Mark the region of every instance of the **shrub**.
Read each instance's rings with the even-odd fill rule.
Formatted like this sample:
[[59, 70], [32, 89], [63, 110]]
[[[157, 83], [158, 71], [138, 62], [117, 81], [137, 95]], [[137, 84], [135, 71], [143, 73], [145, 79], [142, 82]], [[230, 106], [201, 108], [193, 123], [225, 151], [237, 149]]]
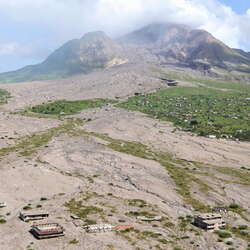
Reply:
[[80, 242], [78, 240], [74, 239], [70, 241], [69, 244], [78, 244]]
[[228, 232], [222, 231], [216, 231], [215, 233], [221, 238], [229, 238], [233, 236]]
[[246, 225], [241, 225], [237, 227], [239, 228], [237, 229], [241, 230], [245, 230], [249, 227]]
[[229, 205], [229, 208], [235, 210], [239, 208], [241, 206], [237, 205], [239, 204], [233, 203]]
[[23, 210], [31, 210], [33, 208], [29, 205], [25, 206], [24, 205]]

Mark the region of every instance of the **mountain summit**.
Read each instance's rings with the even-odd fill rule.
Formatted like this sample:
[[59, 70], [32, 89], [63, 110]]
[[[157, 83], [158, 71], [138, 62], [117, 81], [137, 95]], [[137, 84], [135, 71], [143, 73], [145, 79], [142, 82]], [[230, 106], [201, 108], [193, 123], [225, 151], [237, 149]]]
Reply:
[[104, 32], [99, 31], [85, 34], [81, 39], [75, 39], [68, 42], [54, 52], [42, 63], [32, 66], [28, 66], [16, 71], [0, 74], [0, 81], [11, 82], [11, 81], [15, 82], [59, 78], [71, 76], [76, 74], [87, 73], [92, 71], [114, 66], [125, 62], [126, 61], [122, 56], [122, 47], [107, 36]]
[[131, 44], [135, 46], [146, 48], [154, 55], [158, 57], [158, 60], [162, 63], [174, 62], [177, 63], [183, 63], [190, 66], [201, 65], [212, 67], [214, 66], [228, 70], [233, 70], [245, 72], [250, 72], [250, 54], [240, 50], [232, 49], [214, 37], [205, 30], [193, 29], [185, 25], [175, 24], [167, 24], [157, 23], [155, 24], [151, 24], [133, 32], [119, 39], [119, 41], [125, 44]]
[[177, 24], [155, 23], [144, 27], [120, 38], [115, 41], [110, 38], [102, 31], [94, 32], [85, 34], [81, 39], [75, 39], [68, 42], [51, 54], [45, 61], [40, 64], [32, 66], [28, 66], [16, 71], [0, 74], [0, 82], [14, 82], [60, 78], [71, 76], [77, 74], [87, 73], [126, 63], [128, 59], [132, 62], [140, 63], [145, 60], [150, 63], [171, 64], [181, 65], [185, 67], [191, 67], [196, 69], [209, 71], [213, 69], [225, 70], [232, 72], [250, 73], [250, 54], [241, 50], [230, 48], [206, 31], [192, 28], [185, 25]]

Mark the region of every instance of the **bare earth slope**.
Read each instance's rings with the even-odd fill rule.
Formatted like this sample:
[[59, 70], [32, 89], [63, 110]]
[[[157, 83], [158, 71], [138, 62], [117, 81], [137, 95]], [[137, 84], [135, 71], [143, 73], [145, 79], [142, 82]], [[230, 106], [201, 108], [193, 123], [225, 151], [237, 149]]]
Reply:
[[[101, 108], [83, 111], [79, 114], [60, 119], [53, 119], [22, 116], [12, 113], [34, 105], [60, 99], [72, 100], [98, 98], [112, 98], [121, 101], [134, 94], [148, 92], [167, 87], [146, 65], [137, 66], [128, 64], [122, 67], [117, 67], [101, 72], [64, 80], [1, 85], [0, 86], [10, 92], [12, 97], [7, 104], [0, 106], [0, 130], [1, 134], [0, 145], [0, 181], [1, 185], [0, 200], [7, 203], [7, 207], [0, 209], [0, 218], [7, 221], [0, 225], [0, 249], [12, 250], [37, 249], [35, 250], [82, 249], [86, 250], [103, 249], [212, 249], [229, 249], [227, 241], [232, 242], [234, 248], [247, 250], [248, 239], [236, 233], [226, 240], [219, 240], [215, 233], [204, 231], [192, 225], [187, 219], [199, 212], [205, 212], [210, 206], [238, 204], [241, 209], [229, 212], [225, 219], [229, 226], [226, 230], [232, 232], [234, 226], [249, 225], [250, 199], [249, 172], [242, 176], [238, 174], [242, 166], [250, 169], [250, 143], [205, 138], [176, 130], [171, 123], [157, 120], [140, 113], [119, 109], [110, 104]], [[18, 214], [26, 206], [28, 212], [42, 209], [49, 212], [51, 216], [44, 222], [58, 222], [66, 229], [65, 237], [38, 241], [29, 232], [31, 223], [24, 223], [17, 218]], [[134, 230], [129, 231], [88, 234], [80, 227], [75, 226], [70, 216], [72, 213], [80, 216], [82, 225], [90, 223], [109, 223], [113, 225], [133, 225]], [[149, 222], [142, 222], [137, 216], [161, 216], [161, 221]], [[184, 86], [193, 86], [193, 83], [181, 82]]]

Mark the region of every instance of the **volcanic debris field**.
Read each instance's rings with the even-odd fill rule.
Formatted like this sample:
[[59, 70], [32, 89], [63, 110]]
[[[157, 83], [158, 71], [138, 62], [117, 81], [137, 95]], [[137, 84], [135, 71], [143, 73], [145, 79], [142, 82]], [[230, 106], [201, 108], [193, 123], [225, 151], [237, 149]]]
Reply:
[[[1, 183], [0, 202], [5, 202], [6, 206], [0, 209], [0, 249], [22, 250], [67, 249], [185, 249], [235, 249], [250, 250], [250, 244], [250, 160], [250, 86], [224, 82], [220, 83], [210, 80], [178, 79], [178, 87], [168, 87], [159, 77], [159, 72], [126, 66], [125, 70], [118, 67], [104, 72], [80, 76], [68, 79], [14, 84], [2, 84], [0, 94], [0, 127], [1, 137], [0, 141]], [[48, 212], [50, 216], [40, 223], [52, 222], [61, 224], [65, 229], [65, 236], [47, 240], [36, 240], [29, 232], [32, 222], [28, 223], [18, 220], [19, 211], [34, 212], [39, 209]], [[200, 213], [212, 212], [213, 208], [220, 206], [226, 207], [228, 212], [221, 215], [227, 224], [222, 230], [207, 231], [193, 225], [193, 218]], [[84, 226], [104, 223], [116, 226], [131, 226], [126, 229], [111, 232], [85, 233]], [[60, 91], [56, 90], [60, 82]], [[72, 214], [78, 218], [74, 221]], [[121, 80], [126, 78], [126, 84]]]

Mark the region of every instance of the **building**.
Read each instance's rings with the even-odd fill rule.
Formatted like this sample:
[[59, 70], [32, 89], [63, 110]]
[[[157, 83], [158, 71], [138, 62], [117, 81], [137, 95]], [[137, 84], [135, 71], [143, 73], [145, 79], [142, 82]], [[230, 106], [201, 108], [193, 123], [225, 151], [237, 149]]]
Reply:
[[0, 202], [0, 208], [3, 208], [7, 206], [8, 205], [4, 202]]
[[42, 220], [49, 217], [49, 214], [44, 212], [38, 211], [40, 212], [26, 213], [20, 212], [19, 217], [19, 218], [25, 222], [27, 222], [35, 220]]
[[58, 224], [56, 223], [48, 223], [50, 224], [46, 224], [34, 225], [32, 226], [30, 231], [33, 236], [38, 239], [45, 239], [59, 237], [64, 236], [64, 228]]
[[131, 225], [119, 225], [115, 227], [116, 231], [121, 231], [126, 230], [133, 229], [133, 226]]
[[86, 232], [90, 233], [105, 232], [112, 231], [116, 228], [114, 226], [107, 224], [102, 224], [98, 225], [89, 225], [84, 227], [84, 228], [86, 231]]
[[216, 230], [221, 228], [225, 226], [225, 223], [220, 214], [213, 213], [209, 213], [207, 214], [203, 214], [199, 215], [194, 218], [194, 225], [195, 225], [206, 230]]
[[213, 210], [213, 212], [218, 213], [227, 213], [228, 212], [228, 208], [226, 207], [214, 207]]
[[150, 218], [143, 216], [138, 216], [137, 219], [143, 221], [161, 221], [162, 220], [162, 216], [157, 216]]

